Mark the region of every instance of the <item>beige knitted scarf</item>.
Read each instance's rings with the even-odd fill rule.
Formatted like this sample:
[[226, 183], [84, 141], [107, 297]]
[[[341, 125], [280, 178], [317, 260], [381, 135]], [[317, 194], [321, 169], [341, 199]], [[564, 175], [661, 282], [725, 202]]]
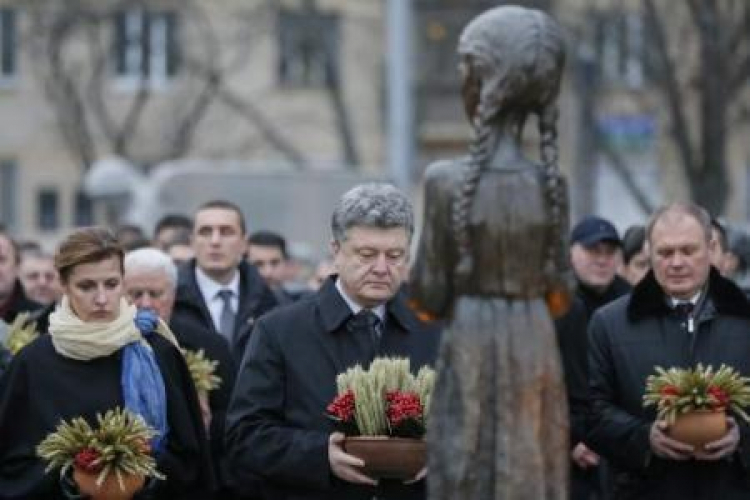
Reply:
[[[54, 347], [57, 353], [68, 358], [85, 361], [101, 357], [109, 356], [129, 343], [140, 341], [145, 342], [134, 322], [136, 307], [127, 303], [125, 299], [121, 298], [119, 315], [114, 321], [106, 323], [84, 322], [71, 310], [69, 298], [65, 294], [49, 319], [49, 332]], [[160, 320], [156, 331], [178, 348], [178, 343], [164, 321]]]

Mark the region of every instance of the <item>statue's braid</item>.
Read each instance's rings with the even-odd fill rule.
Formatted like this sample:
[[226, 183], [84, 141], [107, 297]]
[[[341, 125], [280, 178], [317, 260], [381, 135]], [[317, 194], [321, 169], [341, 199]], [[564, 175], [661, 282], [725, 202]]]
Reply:
[[550, 104], [540, 111], [539, 120], [541, 159], [544, 168], [546, 193], [550, 207], [550, 220], [552, 231], [552, 240], [548, 246], [548, 262], [557, 273], [566, 268], [565, 260], [566, 254], [563, 244], [567, 221], [564, 219], [566, 198], [564, 185], [559, 174], [558, 161], [557, 129], [558, 109], [555, 104]]
[[492, 129], [488, 126], [483, 105], [480, 103], [478, 109], [478, 122], [470, 148], [469, 158], [464, 168], [463, 179], [460, 189], [453, 201], [452, 219], [454, 232], [458, 248], [458, 263], [455, 272], [462, 278], [467, 278], [472, 271], [471, 242], [469, 230], [469, 221], [472, 204], [482, 172], [485, 168], [489, 160], [489, 141]]

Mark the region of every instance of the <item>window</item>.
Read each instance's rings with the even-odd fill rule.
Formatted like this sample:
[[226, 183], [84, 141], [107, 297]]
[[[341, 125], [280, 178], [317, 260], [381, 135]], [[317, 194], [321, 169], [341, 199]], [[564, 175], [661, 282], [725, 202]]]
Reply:
[[18, 182], [18, 169], [16, 163], [11, 160], [2, 160], [0, 163], [0, 222], [10, 230], [17, 229], [17, 204]]
[[282, 10], [279, 14], [278, 23], [279, 56], [278, 61], [278, 77], [279, 83], [290, 86], [319, 87], [330, 85], [338, 75], [339, 67], [338, 54], [339, 24], [337, 15], [318, 12], [295, 12]]
[[82, 191], [78, 191], [75, 196], [74, 203], [74, 214], [73, 218], [75, 226], [79, 227], [86, 226], [90, 226], [94, 224], [93, 205], [91, 198]]
[[9, 8], [0, 8], [0, 78], [10, 78], [15, 76], [17, 71], [17, 44], [16, 21], [16, 15], [15, 11]]
[[38, 194], [38, 228], [41, 230], [54, 230], [58, 228], [59, 224], [58, 210], [59, 198], [57, 190], [53, 188], [42, 188]]
[[596, 25], [596, 44], [598, 65], [604, 82], [615, 85], [626, 85], [632, 88], [639, 88], [643, 86], [644, 80], [643, 60], [644, 56], [644, 43], [643, 20], [642, 16], [636, 13], [611, 13], [599, 16]]
[[179, 51], [177, 37], [177, 18], [174, 12], [154, 12], [136, 9], [115, 14], [115, 42], [116, 74], [122, 79], [135, 85], [148, 84], [152, 86], [163, 86], [168, 80], [176, 75], [179, 62]]

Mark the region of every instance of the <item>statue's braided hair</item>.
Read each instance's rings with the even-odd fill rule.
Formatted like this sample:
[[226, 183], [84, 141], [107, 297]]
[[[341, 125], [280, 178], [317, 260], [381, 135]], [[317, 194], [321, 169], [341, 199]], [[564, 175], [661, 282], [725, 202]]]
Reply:
[[559, 173], [558, 160], [557, 129], [557, 121], [559, 114], [557, 106], [552, 102], [539, 112], [540, 154], [545, 176], [545, 190], [550, 209], [549, 213], [552, 230], [552, 240], [548, 247], [548, 263], [556, 274], [567, 268], [565, 247], [558, 243], [564, 240], [568, 222], [565, 218], [567, 211], [566, 205], [567, 201], [565, 186]]
[[[477, 17], [463, 32], [459, 44], [459, 51], [468, 65], [467, 78], [480, 74], [488, 80], [481, 82], [475, 120], [475, 132], [470, 148], [470, 154], [463, 173], [463, 180], [452, 205], [452, 222], [458, 250], [458, 263], [455, 271], [459, 280], [468, 278], [472, 268], [469, 221], [472, 204], [482, 172], [490, 162], [491, 123], [500, 113], [509, 111], [509, 106], [515, 106], [514, 112], [536, 108], [539, 118], [541, 159], [545, 176], [545, 192], [549, 203], [554, 242], [549, 245], [548, 264], [554, 270], [564, 269], [565, 252], [559, 248], [567, 221], [563, 220], [566, 207], [565, 189], [558, 171], [557, 122], [558, 111], [554, 104], [564, 61], [564, 51], [560, 29], [554, 21], [542, 12], [513, 6], [503, 6], [491, 10]], [[516, 58], [501, 52], [502, 47], [513, 47], [521, 52]]]
[[456, 270], [457, 275], [465, 279], [471, 271], [471, 240], [468, 228], [471, 205], [483, 170], [489, 161], [489, 141], [492, 130], [484, 116], [484, 111], [480, 102], [477, 114], [477, 121], [473, 139], [470, 148], [470, 155], [464, 167], [463, 178], [459, 191], [453, 201], [452, 220], [458, 247], [459, 261]]

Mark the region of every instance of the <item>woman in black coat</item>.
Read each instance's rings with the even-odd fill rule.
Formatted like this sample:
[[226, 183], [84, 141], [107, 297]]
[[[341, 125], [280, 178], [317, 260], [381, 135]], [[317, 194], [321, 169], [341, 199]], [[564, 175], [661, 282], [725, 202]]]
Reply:
[[135, 498], [174, 499], [209, 499], [214, 486], [207, 443], [196, 394], [188, 370], [172, 335], [155, 333], [155, 324], [136, 325], [136, 309], [125, 302], [122, 288], [123, 251], [110, 233], [105, 229], [87, 228], [76, 231], [62, 243], [55, 258], [65, 294], [50, 319], [49, 334], [41, 336], [17, 355], [0, 383], [0, 499], [61, 498], [78, 498], [76, 484], [69, 478], [61, 478], [56, 471], [45, 473], [45, 464], [36, 456], [35, 448], [62, 421], [81, 416], [94, 426], [97, 414], [122, 406], [142, 416], [159, 433], [153, 446], [158, 468], [167, 478], [162, 481], [150, 480]]

